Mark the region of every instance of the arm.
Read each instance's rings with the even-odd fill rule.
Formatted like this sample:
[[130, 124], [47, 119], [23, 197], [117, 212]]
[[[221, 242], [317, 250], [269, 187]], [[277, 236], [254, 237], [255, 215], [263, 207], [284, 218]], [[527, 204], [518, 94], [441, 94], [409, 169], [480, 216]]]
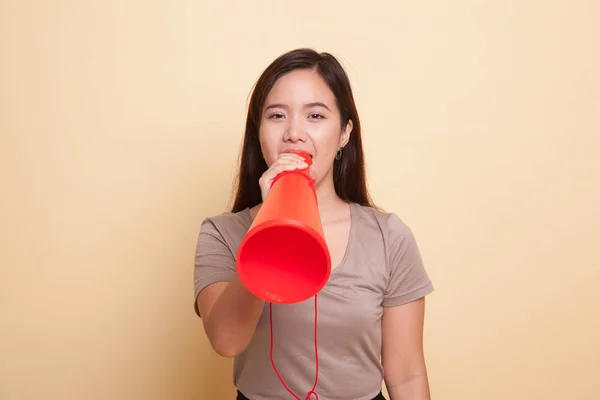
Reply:
[[424, 297], [406, 304], [393, 307], [385, 307], [382, 319], [382, 360], [384, 371], [384, 380], [391, 400], [431, 400], [423, 349]]
[[[251, 340], [262, 312], [265, 302], [252, 294], [243, 286], [236, 272], [234, 256], [225, 239], [217, 227], [211, 221], [205, 221], [202, 227], [196, 252], [195, 275], [197, 300], [196, 305], [197, 311], [203, 320], [204, 329], [214, 350], [219, 354], [226, 357], [234, 357], [244, 350]], [[273, 181], [277, 175], [286, 170], [304, 169], [308, 167], [301, 156], [294, 154], [283, 153], [260, 178], [259, 184], [263, 201], [267, 196]], [[313, 176], [315, 171], [311, 169], [309, 173]]]
[[196, 312], [202, 318], [204, 330], [213, 349], [220, 355], [226, 357], [234, 357], [246, 348], [252, 337], [264, 305], [264, 301], [251, 294], [242, 284], [236, 272], [235, 258], [233, 254], [233, 249], [223, 235], [228, 235], [227, 224], [222, 220], [218, 218], [214, 221], [208, 220], [203, 223], [199, 236], [196, 251], [194, 272]]
[[250, 341], [264, 306], [264, 302], [249, 292], [242, 284], [236, 273], [230, 283], [220, 282], [212, 284], [201, 291], [198, 297], [198, 309], [203, 320], [203, 326], [212, 347], [220, 355], [226, 357], [234, 357], [244, 350]]
[[425, 297], [433, 291], [433, 285], [425, 269], [416, 240], [411, 230], [396, 215], [391, 215], [387, 222], [387, 242], [389, 273], [388, 286], [383, 300], [382, 333], [382, 360], [384, 371], [384, 378], [391, 400], [430, 400], [430, 393], [423, 348], [423, 337]]

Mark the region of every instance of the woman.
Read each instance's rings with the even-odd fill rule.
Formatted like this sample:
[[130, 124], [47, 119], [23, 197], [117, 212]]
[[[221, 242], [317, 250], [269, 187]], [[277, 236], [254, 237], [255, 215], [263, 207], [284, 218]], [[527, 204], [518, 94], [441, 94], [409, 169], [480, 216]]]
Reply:
[[[202, 225], [197, 247], [194, 272], [195, 280], [196, 312], [202, 318], [205, 331], [215, 352], [226, 357], [234, 357], [234, 383], [238, 390], [238, 399], [267, 400], [291, 398], [302, 399], [316, 398], [354, 400], [384, 399], [380, 388], [384, 380], [392, 400], [424, 400], [430, 398], [422, 344], [425, 296], [434, 290], [424, 267], [411, 230], [395, 214], [381, 211], [372, 205], [366, 186], [360, 124], [348, 76], [332, 55], [299, 48], [275, 59], [258, 79], [249, 104], [236, 198], [232, 211], [205, 219]], [[318, 295], [318, 362], [315, 366], [314, 304], [311, 300], [289, 305], [273, 305], [271, 316], [268, 305], [245, 289], [236, 273], [234, 255], [276, 176], [283, 171], [308, 169], [314, 179], [320, 214], [333, 268], [328, 283]], [[314, 160], [310, 167], [294, 151], [307, 151]], [[274, 325], [274, 342], [271, 348], [271, 318]]]

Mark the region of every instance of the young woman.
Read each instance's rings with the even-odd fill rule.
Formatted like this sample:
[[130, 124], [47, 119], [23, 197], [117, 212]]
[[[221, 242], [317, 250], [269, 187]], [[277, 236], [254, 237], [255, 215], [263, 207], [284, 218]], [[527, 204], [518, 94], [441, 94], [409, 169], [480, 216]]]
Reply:
[[[423, 348], [424, 297], [434, 291], [411, 231], [396, 214], [382, 211], [373, 206], [366, 188], [360, 123], [348, 77], [342, 67], [332, 55], [299, 48], [282, 55], [270, 64], [257, 81], [249, 104], [236, 198], [231, 211], [206, 219], [202, 224], [197, 246], [194, 270], [196, 309], [212, 346], [219, 355], [234, 358], [234, 382], [241, 400], [310, 399], [362, 400], [383, 399], [381, 387], [384, 380], [392, 400], [425, 400], [430, 398]], [[245, 288], [236, 273], [235, 254], [276, 176], [283, 171], [307, 168], [316, 181], [315, 188], [326, 241], [331, 255], [332, 270], [329, 281], [318, 295], [318, 348], [314, 344], [315, 303], [311, 300], [294, 304], [274, 305], [270, 315], [268, 305]], [[307, 151], [314, 160], [310, 167], [294, 151]]]

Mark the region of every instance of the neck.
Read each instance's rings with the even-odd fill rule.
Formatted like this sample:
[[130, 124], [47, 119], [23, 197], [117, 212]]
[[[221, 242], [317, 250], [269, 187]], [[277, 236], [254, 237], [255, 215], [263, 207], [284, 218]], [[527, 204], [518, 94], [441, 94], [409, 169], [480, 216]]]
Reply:
[[330, 179], [325, 179], [315, 187], [319, 210], [319, 212], [323, 218], [323, 216], [329, 214], [334, 210], [339, 209], [340, 205], [346, 203], [336, 193], [332, 177], [328, 178]]

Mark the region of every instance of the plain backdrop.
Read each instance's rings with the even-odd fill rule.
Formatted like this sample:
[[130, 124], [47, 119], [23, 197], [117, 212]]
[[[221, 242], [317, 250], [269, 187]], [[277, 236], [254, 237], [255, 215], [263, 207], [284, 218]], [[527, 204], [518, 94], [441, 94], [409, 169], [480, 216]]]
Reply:
[[192, 271], [196, 237], [203, 218], [228, 210], [250, 88], [263, 70], [279, 54], [298, 47], [310, 47], [337, 55], [350, 75], [363, 126], [369, 185], [376, 203], [397, 214], [414, 230], [436, 290], [427, 301], [425, 346], [434, 400], [591, 400], [600, 398], [600, 117], [600, 3], [595, 0], [505, 1], [455, 0], [349, 2], [345, 1], [47, 1], [3, 0], [0, 11], [0, 400], [153, 400], [232, 399], [231, 361], [215, 356], [193, 311]]

